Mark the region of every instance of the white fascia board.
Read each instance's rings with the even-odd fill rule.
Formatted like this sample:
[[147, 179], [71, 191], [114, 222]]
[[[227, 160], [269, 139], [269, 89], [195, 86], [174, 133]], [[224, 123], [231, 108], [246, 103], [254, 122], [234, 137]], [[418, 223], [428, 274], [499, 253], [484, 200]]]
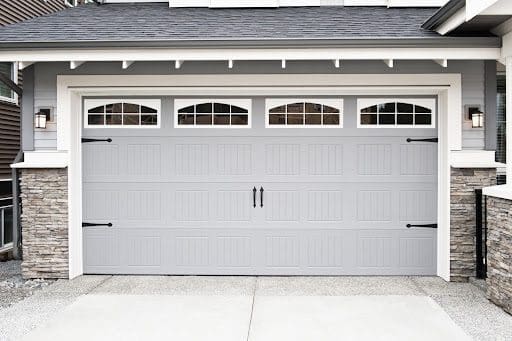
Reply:
[[279, 7], [279, 0], [210, 0], [209, 7], [214, 8], [249, 8], [266, 7], [264, 8], [273, 7]]
[[449, 0], [388, 0], [388, 7], [441, 7], [445, 5], [448, 1]]
[[466, 22], [466, 8], [462, 8], [459, 10], [443, 23], [438, 27], [436, 29], [437, 32], [442, 35], [445, 35], [456, 29], [458, 27]]
[[509, 0], [466, 0], [466, 18], [468, 21], [472, 19], [476, 16], [480, 14], [488, 8], [493, 5], [499, 1], [511, 1]]
[[78, 49], [38, 50], [18, 50], [0, 51], [0, 62], [10, 62], [14, 61], [29, 62], [55, 62], [59, 61], [68, 62], [79, 60], [83, 62], [106, 61], [117, 61], [121, 62], [125, 60], [136, 61], [226, 61], [230, 59], [240, 61], [280, 61], [284, 59], [289, 61], [300, 60], [384, 60], [388, 59], [403, 60], [434, 60], [438, 59], [471, 60], [496, 60], [501, 58], [501, 48], [329, 48], [307, 49], [261, 48], [263, 49], [113, 49], [109, 50], [103, 49], [92, 49], [88, 50]]

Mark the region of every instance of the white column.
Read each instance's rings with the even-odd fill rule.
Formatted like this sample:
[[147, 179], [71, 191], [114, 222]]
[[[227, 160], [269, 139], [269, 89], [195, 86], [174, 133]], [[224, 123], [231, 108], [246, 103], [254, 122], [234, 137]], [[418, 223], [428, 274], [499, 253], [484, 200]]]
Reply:
[[512, 56], [508, 56], [506, 59], [506, 141], [507, 173], [507, 184], [512, 185]]

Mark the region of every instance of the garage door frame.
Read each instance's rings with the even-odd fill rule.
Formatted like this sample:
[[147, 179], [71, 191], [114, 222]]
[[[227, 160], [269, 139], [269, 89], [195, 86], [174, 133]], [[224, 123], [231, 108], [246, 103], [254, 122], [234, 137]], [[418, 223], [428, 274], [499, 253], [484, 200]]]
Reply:
[[[143, 96], [144, 94], [174, 96], [323, 96], [370, 95], [374, 96], [419, 95], [438, 95], [438, 134], [439, 138], [438, 157], [438, 219], [437, 274], [446, 280], [450, 278], [450, 218], [449, 214], [450, 186], [450, 150], [461, 150], [461, 131], [460, 112], [462, 95], [460, 74], [384, 75], [367, 75], [288, 75], [285, 79], [280, 75], [236, 75], [138, 76], [119, 75], [115, 76], [58, 76], [57, 83], [57, 143], [59, 151], [68, 152], [69, 212], [69, 275], [73, 278], [83, 274], [82, 219], [82, 158], [80, 138], [82, 133], [81, 120], [82, 96]], [[182, 84], [176, 88], [171, 84]], [[130, 84], [139, 84], [132, 88]]]

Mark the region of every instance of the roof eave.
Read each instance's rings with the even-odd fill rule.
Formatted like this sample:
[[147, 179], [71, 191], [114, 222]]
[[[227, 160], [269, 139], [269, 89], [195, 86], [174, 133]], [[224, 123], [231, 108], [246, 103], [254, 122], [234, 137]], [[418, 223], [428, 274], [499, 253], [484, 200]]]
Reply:
[[361, 39], [345, 39], [341, 38], [323, 39], [268, 39], [246, 40], [235, 39], [227, 40], [190, 40], [158, 41], [107, 41], [37, 42], [0, 42], [0, 50], [21, 49], [63, 49], [67, 48], [80, 49], [107, 48], [207, 48], [237, 47], [244, 48], [300, 47], [305, 48], [336, 47], [358, 47], [362, 48], [383, 47], [405, 47], [409, 48], [444, 47], [501, 47], [501, 38], [492, 37], [444, 37], [422, 38], [393, 38], [379, 39], [375, 38]]

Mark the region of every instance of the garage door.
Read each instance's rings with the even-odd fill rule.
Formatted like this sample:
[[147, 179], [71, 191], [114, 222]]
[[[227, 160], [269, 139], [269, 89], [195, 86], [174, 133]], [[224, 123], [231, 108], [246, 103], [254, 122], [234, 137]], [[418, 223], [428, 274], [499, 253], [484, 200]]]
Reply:
[[327, 99], [179, 100], [165, 98], [148, 100], [125, 100], [99, 99], [86, 101], [84, 106], [83, 173], [84, 269], [86, 273], [130, 274], [269, 275], [432, 275], [436, 272], [437, 175], [437, 151], [435, 121], [435, 100]]

